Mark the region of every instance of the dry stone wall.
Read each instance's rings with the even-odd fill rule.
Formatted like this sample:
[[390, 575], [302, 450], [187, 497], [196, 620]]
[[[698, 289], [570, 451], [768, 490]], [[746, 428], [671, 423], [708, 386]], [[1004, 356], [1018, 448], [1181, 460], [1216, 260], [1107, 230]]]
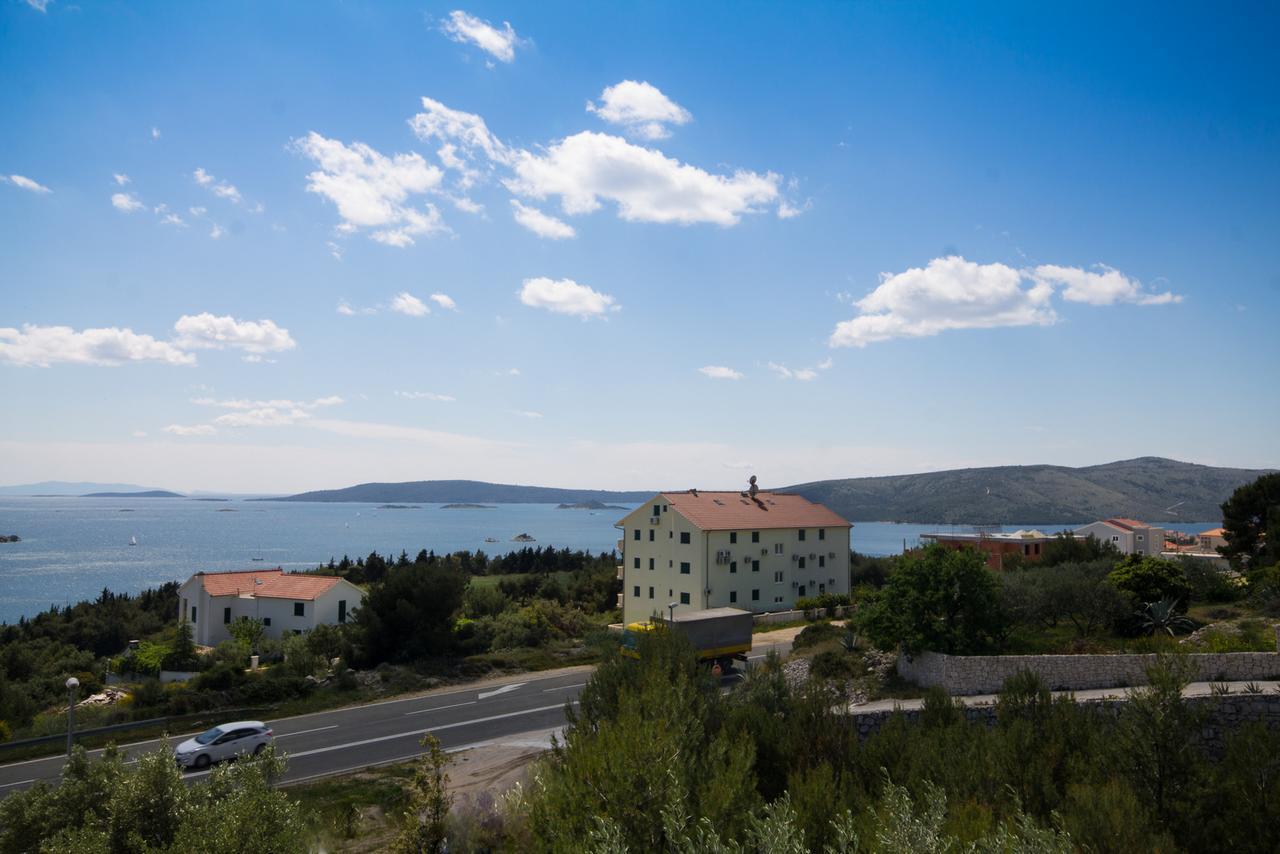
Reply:
[[[1145, 669], [1155, 662], [1156, 655], [1130, 654], [963, 656], [926, 652], [911, 656], [903, 652], [898, 657], [898, 673], [905, 679], [923, 687], [940, 687], [953, 695], [998, 693], [1009, 677], [1026, 670], [1036, 673], [1051, 690], [1078, 690], [1142, 685], [1146, 683]], [[1191, 654], [1186, 657], [1196, 666], [1196, 681], [1256, 681], [1280, 678], [1280, 652], [1247, 652], [1243, 653], [1209, 653]]]

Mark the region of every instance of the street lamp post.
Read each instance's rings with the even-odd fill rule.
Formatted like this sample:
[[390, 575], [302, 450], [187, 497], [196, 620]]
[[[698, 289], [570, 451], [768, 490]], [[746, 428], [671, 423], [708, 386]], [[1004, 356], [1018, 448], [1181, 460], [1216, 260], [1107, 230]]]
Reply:
[[674, 602], [668, 603], [669, 615], [669, 622], [674, 623], [674, 608], [680, 603]]
[[68, 690], [68, 719], [67, 742], [67, 753], [69, 757], [71, 755], [74, 737], [74, 713], [76, 702], [76, 693], [80, 683], [76, 677], [72, 676], [67, 679], [65, 684]]

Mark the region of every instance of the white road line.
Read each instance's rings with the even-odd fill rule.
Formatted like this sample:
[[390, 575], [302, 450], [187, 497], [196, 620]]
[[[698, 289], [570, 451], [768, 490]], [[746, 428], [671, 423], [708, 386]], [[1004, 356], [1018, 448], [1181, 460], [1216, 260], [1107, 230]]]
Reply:
[[316, 732], [330, 730], [338, 727], [338, 724], [332, 725], [294, 732], [281, 734], [274, 736], [276, 740], [283, 738]]
[[477, 699], [481, 700], [507, 693], [517, 690], [527, 684], [527, 682], [521, 682], [502, 686], [494, 690], [477, 694]]
[[0, 784], [0, 789], [15, 786], [19, 786], [35, 782], [35, 778], [27, 780], [14, 782], [10, 783]]
[[576, 683], [571, 685], [543, 689], [543, 692], [551, 692], [571, 689], [584, 686], [587, 683]]
[[496, 715], [409, 731], [342, 744], [313, 749], [287, 755], [290, 760], [317, 754], [363, 746], [437, 731], [483, 723], [563, 708], [563, 704], [555, 704], [541, 707]]
[[447, 709], [477, 704], [475, 700], [467, 702], [416, 710], [405, 712], [404, 715], [413, 715], [437, 711]]

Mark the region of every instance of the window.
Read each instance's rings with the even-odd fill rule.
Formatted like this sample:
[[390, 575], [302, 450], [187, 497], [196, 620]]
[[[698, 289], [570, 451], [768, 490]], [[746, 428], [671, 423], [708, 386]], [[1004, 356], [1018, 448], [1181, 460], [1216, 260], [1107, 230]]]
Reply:
[[635, 598], [640, 598], [640, 588], [637, 584], [634, 588], [634, 592], [633, 594]]
[[774, 571], [774, 583], [784, 583], [784, 571]]
[[667, 505], [663, 505], [662, 508], [663, 513], [667, 512], [668, 508], [668, 506]]
[[636, 569], [640, 569], [641, 564], [640, 563], [640, 558], [636, 556], [633, 560], [633, 567]]
[[732, 575], [737, 573], [737, 561], [731, 561], [729, 571]]
[[634, 529], [634, 535], [633, 539], [637, 541], [641, 539], [641, 529]]
[[346, 600], [339, 600], [338, 605], [338, 623], [345, 623], [347, 616], [347, 604]]
[[806, 558], [803, 556], [801, 556], [798, 561], [798, 568], [803, 570], [806, 566]]
[[295, 629], [291, 631], [293, 635], [298, 636], [302, 635], [303, 631], [299, 629]]
[[825, 568], [825, 563], [826, 557], [823, 555], [819, 555], [818, 560], [818, 568]]
[[669, 530], [669, 539], [672, 539], [674, 536], [674, 532], [673, 530]]
[[782, 543], [776, 543], [774, 547], [774, 554], [779, 555], [783, 554], [784, 548]]
[[680, 537], [680, 544], [690, 544], [691, 540], [689, 532], [681, 532]]
[[818, 529], [818, 540], [822, 541], [825, 540], [825, 529]]
[[802, 542], [806, 540], [806, 530], [801, 528], [798, 532], [798, 539]]
[[819, 586], [819, 593], [825, 593], [826, 591], [826, 587], [825, 583], [820, 583]]
[[231, 621], [231, 607], [225, 607], [224, 610], [223, 620], [224, 624], [229, 624]]
[[655, 559], [651, 557], [648, 560], [648, 569], [651, 571], [655, 569]]
[[689, 562], [681, 562], [680, 567], [680, 574], [690, 574], [691, 567]]
[[650, 542], [655, 541], [655, 530], [651, 528], [649, 531], [649, 536], [648, 538]]
[[759, 560], [752, 560], [752, 572], [759, 572], [760, 566]]
[[751, 593], [751, 597], [752, 601], [759, 601], [760, 597], [760, 593], [759, 589], [753, 589]]
[[191, 619], [192, 623], [197, 622], [197, 607], [192, 605], [191, 610]]
[[751, 534], [751, 543], [759, 543], [760, 532], [758, 531], [753, 531]]
[[682, 592], [680, 595], [680, 604], [686, 605], [690, 604], [690, 594], [686, 592]]
[[648, 589], [648, 598], [652, 600], [654, 597], [654, 587], [650, 586]]
[[783, 597], [781, 596], [775, 596], [772, 601], [776, 604], [783, 602]]
[[661, 511], [661, 505], [654, 505], [652, 515], [656, 517], [660, 515]]
[[294, 617], [300, 617], [305, 616], [305, 603], [301, 602], [294, 602]]
[[737, 591], [731, 591], [729, 598], [730, 603], [737, 603]]
[[262, 622], [264, 627], [271, 627], [271, 617], [263, 617]]
[[737, 532], [729, 532], [729, 540], [730, 544], [737, 544]]

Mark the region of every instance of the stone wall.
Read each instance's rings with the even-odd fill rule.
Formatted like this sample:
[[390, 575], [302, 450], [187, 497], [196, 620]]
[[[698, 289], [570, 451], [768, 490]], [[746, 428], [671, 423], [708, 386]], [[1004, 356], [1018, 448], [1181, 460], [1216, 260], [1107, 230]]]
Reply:
[[[1264, 694], [1240, 694], [1187, 698], [1186, 703], [1204, 711], [1204, 722], [1198, 734], [1199, 744], [1212, 755], [1219, 757], [1225, 748], [1227, 735], [1248, 723], [1261, 723], [1274, 732], [1280, 732], [1280, 693]], [[910, 726], [919, 723], [921, 712], [919, 708], [889, 711], [851, 711], [850, 717], [860, 739], [864, 740], [877, 732], [896, 715], [902, 715]], [[1082, 707], [1091, 709], [1101, 716], [1114, 718], [1126, 704], [1126, 699], [1078, 701]], [[966, 706], [963, 713], [969, 722], [994, 726], [997, 720], [995, 705]]]
[[[1061, 655], [951, 656], [930, 651], [911, 656], [901, 652], [897, 665], [899, 676], [923, 687], [940, 687], [953, 695], [998, 693], [1007, 678], [1025, 670], [1035, 672], [1051, 690], [1076, 690], [1130, 686], [1146, 684], [1145, 669], [1155, 662], [1156, 655], [1125, 654]], [[1196, 665], [1196, 681], [1256, 681], [1280, 678], [1280, 652], [1247, 652], [1243, 653], [1199, 653], [1186, 656]]]

